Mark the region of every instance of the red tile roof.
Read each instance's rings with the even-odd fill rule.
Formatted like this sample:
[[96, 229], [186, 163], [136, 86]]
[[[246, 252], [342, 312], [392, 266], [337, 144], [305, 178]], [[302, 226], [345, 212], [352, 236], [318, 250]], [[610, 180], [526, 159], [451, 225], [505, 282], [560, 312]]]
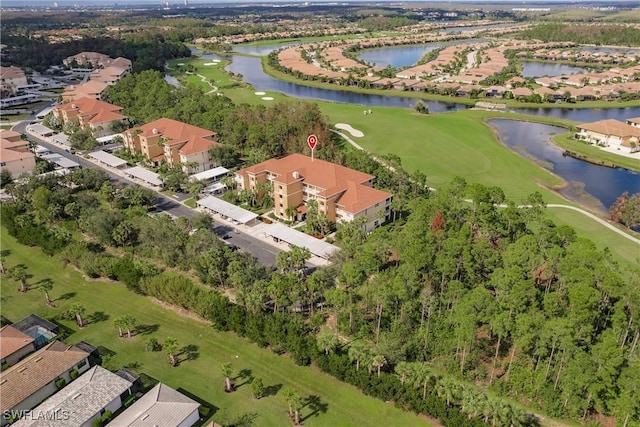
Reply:
[[4, 359], [14, 353], [30, 344], [34, 341], [34, 338], [17, 329], [10, 325], [8, 325], [0, 329], [0, 359]]
[[610, 135], [623, 138], [632, 137], [640, 137], [640, 128], [638, 128], [614, 119], [608, 119], [595, 122], [577, 125], [577, 128], [605, 135]]
[[170, 119], [166, 118], [162, 118], [146, 124], [137, 128], [131, 129], [132, 133], [139, 129], [144, 137], [149, 137], [155, 135], [160, 135], [164, 138], [168, 138], [167, 145], [176, 145], [185, 144], [177, 151], [181, 154], [186, 155], [202, 152], [207, 150], [217, 143], [211, 139], [216, 135], [215, 132]]
[[350, 213], [356, 213], [370, 206], [383, 201], [392, 196], [390, 193], [374, 189], [364, 184], [372, 180], [374, 176], [326, 161], [317, 159], [313, 160], [309, 157], [301, 154], [292, 154], [278, 159], [271, 159], [256, 165], [240, 170], [237, 174], [256, 174], [264, 172], [269, 172], [277, 175], [274, 181], [288, 184], [297, 180], [303, 180], [305, 184], [317, 187], [321, 190], [319, 195], [323, 197], [339, 196], [336, 203]]

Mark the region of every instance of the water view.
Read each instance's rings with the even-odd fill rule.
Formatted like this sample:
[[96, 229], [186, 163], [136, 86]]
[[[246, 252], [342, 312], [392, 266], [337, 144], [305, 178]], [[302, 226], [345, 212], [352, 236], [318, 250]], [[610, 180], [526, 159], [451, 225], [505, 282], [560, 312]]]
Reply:
[[640, 174], [627, 170], [610, 168], [592, 164], [567, 156], [563, 156], [563, 150], [551, 142], [551, 136], [555, 134], [565, 132], [563, 128], [548, 125], [502, 119], [493, 119], [488, 121], [489, 125], [497, 131], [500, 141], [513, 150], [539, 163], [568, 182], [568, 186], [560, 192], [566, 197], [579, 203], [586, 204], [606, 212], [620, 194], [626, 191], [631, 194], [640, 192]]
[[534, 78], [546, 76], [556, 76], [574, 74], [589, 72], [588, 68], [566, 65], [567, 64], [550, 63], [531, 61], [524, 61], [522, 64], [522, 76], [527, 77]]
[[360, 59], [377, 66], [384, 67], [390, 66], [396, 68], [400, 68], [410, 66], [415, 64], [426, 54], [442, 46], [438, 44], [432, 44], [430, 45], [417, 45], [405, 46], [387, 47], [362, 51], [358, 56]]

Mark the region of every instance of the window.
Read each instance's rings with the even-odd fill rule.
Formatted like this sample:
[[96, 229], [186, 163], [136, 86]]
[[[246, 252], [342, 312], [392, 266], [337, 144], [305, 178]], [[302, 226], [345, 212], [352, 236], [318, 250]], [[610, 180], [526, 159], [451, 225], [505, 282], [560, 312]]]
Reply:
[[77, 369], [79, 369], [86, 365], [87, 363], [86, 359], [84, 360], [83, 360], [77, 365]]
[[280, 208], [283, 208], [283, 204], [281, 202], [279, 205]]

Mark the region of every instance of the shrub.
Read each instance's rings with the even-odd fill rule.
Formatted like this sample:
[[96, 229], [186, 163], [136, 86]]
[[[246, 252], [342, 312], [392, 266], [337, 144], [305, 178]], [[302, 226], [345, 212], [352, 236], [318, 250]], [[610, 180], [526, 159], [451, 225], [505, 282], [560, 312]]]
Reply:
[[58, 389], [62, 389], [66, 384], [66, 380], [63, 378], [59, 378], [55, 380], [55, 384]]
[[79, 373], [77, 369], [72, 369], [69, 374], [71, 379], [74, 380], [79, 376]]

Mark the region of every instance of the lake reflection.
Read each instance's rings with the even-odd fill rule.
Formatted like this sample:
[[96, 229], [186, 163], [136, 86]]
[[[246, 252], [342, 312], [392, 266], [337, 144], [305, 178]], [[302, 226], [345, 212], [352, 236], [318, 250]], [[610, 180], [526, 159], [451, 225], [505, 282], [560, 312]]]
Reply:
[[[488, 124], [497, 131], [499, 139], [511, 149], [521, 154], [523, 149], [526, 156], [544, 162], [553, 166], [549, 169], [569, 183], [569, 186], [561, 191], [564, 196], [581, 204], [588, 204], [603, 211], [607, 210], [624, 191], [632, 194], [640, 192], [640, 174], [623, 169], [616, 169], [595, 165], [567, 156], [563, 156], [563, 150], [552, 143], [550, 139], [552, 135], [567, 131], [563, 128], [542, 124], [516, 121], [503, 119], [488, 120]], [[582, 191], [596, 199], [598, 202], [585, 200]]]

